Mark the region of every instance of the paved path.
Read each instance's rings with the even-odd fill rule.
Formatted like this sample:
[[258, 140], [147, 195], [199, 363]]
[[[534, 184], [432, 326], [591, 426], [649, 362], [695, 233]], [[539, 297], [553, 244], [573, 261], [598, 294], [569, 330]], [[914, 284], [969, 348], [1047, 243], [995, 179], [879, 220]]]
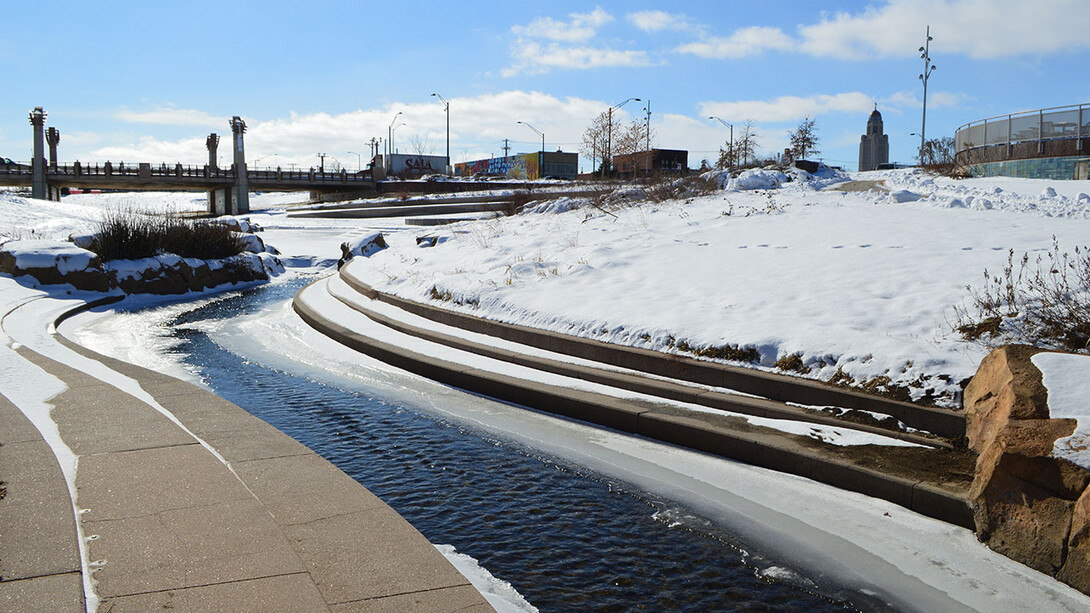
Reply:
[[[314, 452], [236, 406], [192, 384], [93, 353], [60, 340], [74, 350], [137, 382], [152, 400], [23, 347], [15, 349], [21, 357], [64, 382], [68, 389], [50, 401], [60, 436], [80, 460], [75, 485], [81, 523], [101, 611], [463, 611], [492, 611], [483, 597], [419, 532], [374, 495]], [[84, 582], [72, 501], [59, 463], [40, 432], [12, 402], [0, 396], [0, 475], [7, 493], [0, 501], [0, 611], [84, 611]]]

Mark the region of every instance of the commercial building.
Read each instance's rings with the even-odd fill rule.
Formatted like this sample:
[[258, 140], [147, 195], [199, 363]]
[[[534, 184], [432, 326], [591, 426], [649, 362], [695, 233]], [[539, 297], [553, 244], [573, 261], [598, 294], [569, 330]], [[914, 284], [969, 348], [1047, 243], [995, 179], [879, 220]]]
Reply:
[[641, 176], [669, 173], [683, 174], [688, 170], [687, 158], [688, 152], [684, 150], [656, 149], [621, 155], [613, 156], [613, 167], [617, 173], [622, 175]]
[[496, 157], [455, 164], [455, 174], [459, 176], [472, 176], [479, 175], [500, 176], [511, 179], [522, 180], [533, 180], [545, 178], [575, 179], [578, 171], [578, 153], [550, 152], [521, 153], [503, 157]]

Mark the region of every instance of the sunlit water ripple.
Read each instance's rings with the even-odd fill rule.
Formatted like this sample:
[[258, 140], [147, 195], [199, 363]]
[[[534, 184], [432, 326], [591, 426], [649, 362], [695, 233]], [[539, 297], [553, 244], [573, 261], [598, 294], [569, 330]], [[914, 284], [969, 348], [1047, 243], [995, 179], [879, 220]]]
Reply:
[[241, 406], [319, 453], [388, 503], [434, 543], [450, 544], [511, 585], [542, 611], [844, 611], [850, 607], [789, 584], [763, 579], [746, 562], [746, 553], [712, 525], [688, 514], [683, 508], [565, 462], [431, 415], [396, 405], [357, 390], [342, 389], [255, 364], [220, 348], [209, 337], [185, 324], [228, 318], [289, 297], [301, 284], [291, 283], [259, 288], [179, 316], [171, 323], [184, 361], [197, 368], [216, 393]]

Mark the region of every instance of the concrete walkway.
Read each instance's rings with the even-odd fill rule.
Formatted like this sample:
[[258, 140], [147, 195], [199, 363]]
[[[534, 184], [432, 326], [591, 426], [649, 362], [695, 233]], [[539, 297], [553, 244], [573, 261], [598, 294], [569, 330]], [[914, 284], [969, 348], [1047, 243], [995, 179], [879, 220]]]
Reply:
[[[77, 502], [100, 611], [432, 611], [492, 611], [482, 595], [418, 532], [387, 505], [323, 458], [240, 408], [192, 384], [87, 351], [60, 339], [74, 350], [132, 378], [170, 415], [109, 383], [22, 347], [18, 355], [66, 383], [68, 389], [50, 401], [61, 438], [78, 457]], [[0, 499], [0, 611], [85, 611], [83, 574], [72, 502], [59, 463], [41, 434], [14, 404], [0, 396], [0, 478], [7, 493]]]

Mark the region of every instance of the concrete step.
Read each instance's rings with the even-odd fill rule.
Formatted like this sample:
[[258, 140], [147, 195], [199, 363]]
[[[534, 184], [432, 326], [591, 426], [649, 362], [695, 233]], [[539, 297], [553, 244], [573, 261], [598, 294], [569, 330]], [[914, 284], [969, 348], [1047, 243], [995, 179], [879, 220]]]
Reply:
[[582, 360], [573, 360], [570, 356], [551, 354], [492, 337], [488, 343], [467, 338], [466, 331], [447, 327], [428, 320], [416, 323], [410, 321], [418, 317], [403, 311], [396, 314], [380, 312], [382, 305], [355, 292], [353, 287], [337, 279], [330, 280], [326, 287], [332, 295], [347, 306], [380, 324], [402, 333], [449, 347], [542, 371], [680, 402], [704, 406], [725, 411], [774, 419], [784, 419], [852, 429], [933, 447], [953, 448], [945, 439], [924, 434], [894, 430], [852, 422], [790, 404], [698, 386], [691, 383], [649, 376], [645, 374]]
[[[749, 422], [737, 416], [707, 411], [694, 411], [663, 403], [633, 400], [558, 383], [547, 383], [502, 372], [500, 367], [477, 366], [436, 356], [441, 353], [427, 348], [436, 344], [395, 332], [378, 335], [364, 331], [378, 325], [329, 294], [328, 279], [323, 279], [300, 291], [293, 301], [293, 308], [307, 324], [348, 347], [396, 367], [454, 387], [555, 414], [801, 476], [842, 488], [889, 500], [916, 511], [967, 528], [974, 524], [967, 500], [972, 458], [956, 450], [921, 447], [885, 447], [867, 445], [843, 448]], [[394, 342], [385, 337], [390, 334], [401, 335], [406, 341]], [[920, 465], [942, 466], [934, 470], [919, 470]]]
[[827, 406], [868, 411], [891, 416], [910, 427], [950, 439], [959, 439], [965, 436], [965, 418], [961, 412], [912, 404], [825, 384], [821, 382], [638, 348], [624, 346], [482, 318], [417, 302], [375, 290], [363, 280], [361, 274], [365, 261], [347, 262], [339, 271], [340, 278], [363, 296], [395, 306], [407, 312], [446, 325], [557, 353], [686, 382], [731, 390], [776, 401], [816, 407]]

